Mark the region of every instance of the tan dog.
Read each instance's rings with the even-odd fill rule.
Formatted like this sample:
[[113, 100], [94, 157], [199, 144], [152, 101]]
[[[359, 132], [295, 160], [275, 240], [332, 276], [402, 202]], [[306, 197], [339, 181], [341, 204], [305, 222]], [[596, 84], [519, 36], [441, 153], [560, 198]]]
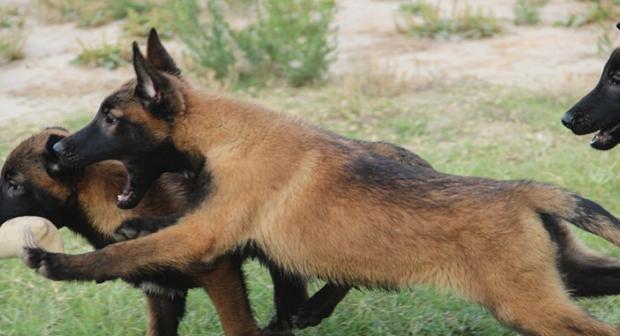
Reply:
[[[53, 146], [65, 165], [80, 165], [104, 159], [123, 159], [133, 172], [136, 157], [163, 160], [172, 147], [196, 173], [213, 181], [193, 210], [166, 229], [146, 237], [114, 245], [92, 253], [74, 256], [30, 250], [26, 262], [51, 279], [106, 280], [167, 266], [188, 271], [196, 260], [206, 262], [229, 251], [250, 245], [259, 247], [268, 257], [283, 268], [310, 277], [320, 277], [336, 283], [401, 288], [421, 282], [453, 289], [487, 308], [498, 320], [520, 332], [533, 335], [620, 335], [620, 331], [589, 316], [570, 299], [557, 264], [557, 246], [553, 239], [566, 234], [555, 218], [561, 218], [620, 245], [620, 222], [596, 203], [556, 187], [533, 182], [496, 180], [443, 174], [425, 167], [407, 166], [357, 148], [349, 140], [262, 107], [194, 89], [179, 76], [173, 61], [163, 48], [154, 31], [149, 38], [147, 61], [134, 43], [134, 66], [137, 76], [105, 100], [92, 124]], [[128, 187], [119, 198], [120, 206], [131, 206], [139, 192]], [[130, 179], [143, 180], [139, 173]]]

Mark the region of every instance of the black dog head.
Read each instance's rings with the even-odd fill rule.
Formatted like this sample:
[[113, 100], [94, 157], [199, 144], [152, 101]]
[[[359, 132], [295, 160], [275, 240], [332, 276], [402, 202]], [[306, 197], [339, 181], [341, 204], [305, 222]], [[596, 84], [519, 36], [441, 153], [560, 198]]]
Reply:
[[122, 193], [118, 197], [118, 206], [126, 209], [135, 207], [151, 184], [165, 171], [177, 171], [171, 164], [181, 165], [184, 160], [175, 150], [169, 139], [175, 116], [183, 112], [185, 104], [182, 92], [183, 82], [180, 76], [181, 72], [162, 44], [155, 29], [151, 29], [147, 44], [147, 59], [143, 56], [137, 44], [133, 43], [133, 62], [136, 78], [126, 83], [103, 101], [94, 119], [86, 126], [74, 134], [55, 144], [53, 148], [64, 166], [80, 167], [103, 160], [119, 160], [124, 163], [129, 173], [129, 180]]
[[589, 93], [567, 112], [562, 116], [562, 123], [576, 134], [581, 135], [592, 133], [598, 131], [591, 141], [591, 146], [596, 149], [603, 150], [608, 150], [620, 143], [620, 48], [617, 48], [611, 55], [605, 66], [599, 82], [590, 93]]

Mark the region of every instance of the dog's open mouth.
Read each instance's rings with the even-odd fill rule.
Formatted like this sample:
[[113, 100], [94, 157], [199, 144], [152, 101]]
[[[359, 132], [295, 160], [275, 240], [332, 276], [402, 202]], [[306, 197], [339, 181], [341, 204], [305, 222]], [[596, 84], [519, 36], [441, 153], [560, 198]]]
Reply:
[[130, 209], [136, 206], [138, 202], [134, 184], [131, 176], [128, 176], [127, 180], [123, 189], [121, 193], [117, 195], [117, 206], [122, 209]]
[[591, 141], [591, 146], [596, 149], [601, 150], [608, 150], [616, 146], [620, 141], [620, 122], [610, 127], [602, 129], [598, 132], [595, 135]]
[[131, 209], [137, 206], [149, 188], [151, 184], [158, 176], [151, 176], [146, 168], [142, 164], [135, 162], [132, 163], [125, 163], [125, 167], [127, 171], [127, 180], [120, 194], [117, 195], [117, 206], [122, 209]]

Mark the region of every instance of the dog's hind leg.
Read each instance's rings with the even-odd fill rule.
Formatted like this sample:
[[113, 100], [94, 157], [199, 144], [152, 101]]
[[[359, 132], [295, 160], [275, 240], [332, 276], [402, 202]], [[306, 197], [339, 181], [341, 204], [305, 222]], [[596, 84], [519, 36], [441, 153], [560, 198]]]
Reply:
[[562, 262], [563, 279], [572, 295], [576, 297], [590, 297], [614, 295], [620, 295], [620, 261], [611, 261], [606, 258], [601, 258], [600, 260], [594, 261], [590, 259], [584, 260], [571, 260]]
[[562, 274], [563, 281], [573, 296], [578, 297], [589, 297], [611, 295], [616, 295], [620, 294], [620, 259], [600, 255], [590, 250], [579, 241], [571, 231], [569, 226], [564, 222], [554, 217], [543, 215], [542, 218], [544, 225], [557, 247], [558, 261], [558, 265]]
[[247, 292], [239, 258], [231, 256], [225, 256], [216, 260], [209, 271], [195, 276], [207, 293], [214, 305], [220, 319], [225, 336], [255, 336], [260, 335], [258, 328], [253, 317], [252, 311], [247, 296]]
[[176, 336], [179, 324], [184, 316], [185, 310], [187, 290], [176, 291], [174, 296], [171, 296], [166, 293], [151, 293], [145, 291], [145, 295], [148, 306], [148, 323], [147, 336]]
[[[459, 286], [476, 301], [483, 305], [505, 324], [526, 335], [547, 336], [620, 336], [620, 331], [612, 326], [599, 321], [590, 316], [572, 300], [563, 283], [557, 264], [557, 252], [544, 232], [529, 229], [507, 235], [505, 239], [510, 239], [510, 244], [499, 244], [493, 247], [492, 253], [486, 252], [486, 257], [479, 255], [470, 256], [477, 262], [467, 263], [473, 267], [468, 268], [465, 274], [467, 281]], [[507, 241], [500, 237], [497, 242]], [[532, 224], [528, 228], [535, 228]]]
[[328, 283], [318, 291], [302, 305], [297, 310], [295, 314], [290, 318], [294, 328], [301, 329], [317, 325], [324, 319], [328, 317], [332, 314], [336, 307], [344, 298], [347, 295], [351, 288], [350, 286], [331, 284], [333, 283]]
[[532, 269], [531, 271], [518, 274], [511, 274], [504, 279], [494, 278], [495, 283], [486, 285], [483, 296], [480, 301], [488, 309], [502, 322], [525, 335], [546, 336], [620, 336], [620, 331], [612, 326], [599, 321], [590, 316], [571, 300], [560, 279], [559, 275]]
[[291, 317], [297, 310], [308, 298], [306, 281], [299, 277], [289, 274], [287, 274], [277, 267], [270, 265], [269, 268], [274, 287], [274, 304], [276, 314], [267, 327], [263, 328], [265, 332], [283, 332], [291, 329]]

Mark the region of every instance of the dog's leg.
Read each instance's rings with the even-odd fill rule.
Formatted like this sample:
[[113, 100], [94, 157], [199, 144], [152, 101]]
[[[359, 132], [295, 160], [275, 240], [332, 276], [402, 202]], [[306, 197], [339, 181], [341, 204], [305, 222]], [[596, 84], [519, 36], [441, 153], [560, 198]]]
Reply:
[[590, 297], [612, 295], [616, 295], [620, 294], [620, 259], [600, 255], [585, 248], [572, 234], [568, 234], [563, 249], [560, 250], [560, 258], [559, 262], [560, 268], [563, 274], [563, 280], [573, 296], [580, 297]]
[[285, 274], [282, 270], [274, 266], [270, 266], [269, 268], [274, 287], [274, 303], [276, 314], [267, 327], [262, 330], [267, 333], [280, 333], [280, 334], [291, 329], [291, 317], [304, 302], [308, 299], [306, 283], [304, 279], [289, 274]]
[[561, 283], [550, 283], [548, 279], [539, 279], [540, 285], [535, 288], [523, 288], [517, 285], [511, 290], [504, 288], [500, 291], [489, 289], [491, 296], [486, 298], [486, 307], [502, 322], [520, 332], [527, 335], [546, 336], [554, 336], [558, 335], [569, 336], [620, 336], [620, 331], [612, 326], [596, 320], [583, 311], [578, 305], [570, 300]]
[[591, 297], [613, 295], [620, 295], [620, 261], [611, 264], [602, 260], [598, 262], [571, 261], [570, 263], [565, 263], [562, 268], [565, 273], [564, 280], [572, 295], [576, 297]]
[[557, 247], [558, 265], [562, 274], [563, 281], [573, 296], [578, 297], [589, 297], [611, 295], [616, 295], [620, 294], [620, 259], [607, 257], [590, 250], [577, 238], [566, 223], [549, 216], [543, 216], [542, 218], [546, 228]]
[[225, 335], [230, 336], [252, 336], [259, 335], [259, 331], [254, 319], [248, 299], [243, 275], [241, 269], [241, 262], [237, 257], [229, 256], [225, 256], [216, 260], [209, 271], [195, 276], [209, 296], [212, 301], [219, 316]]
[[331, 316], [336, 307], [344, 298], [347, 295], [351, 288], [350, 286], [345, 286], [328, 283], [309, 299], [300, 306], [291, 318], [291, 322], [294, 328], [301, 329], [317, 325], [324, 319]]
[[223, 213], [216, 206], [194, 212], [182, 218], [178, 224], [169, 226], [165, 229], [141, 238], [113, 244], [96, 251], [77, 255], [55, 254], [39, 249], [28, 249], [24, 255], [24, 262], [32, 268], [37, 269], [39, 273], [53, 280], [94, 280], [100, 282], [121, 277], [130, 278], [134, 275], [143, 274], [163, 268], [176, 269], [183, 272], [191, 271], [191, 266], [197, 262], [207, 263], [212, 261], [215, 257], [223, 255], [227, 250], [234, 248], [239, 238], [239, 222], [234, 220], [235, 214], [230, 215], [230, 210]]
[[176, 336], [179, 324], [184, 316], [185, 310], [187, 290], [181, 291], [177, 291], [174, 296], [169, 296], [165, 293], [161, 294], [150, 293], [145, 291], [145, 295], [148, 306], [148, 323], [147, 336]]
[[[620, 331], [612, 326], [599, 321], [590, 316], [571, 300], [563, 284], [551, 250], [542, 258], [536, 258], [529, 251], [516, 258], [511, 258], [512, 263], [492, 261], [483, 268], [486, 272], [474, 272], [470, 285], [474, 286], [473, 298], [482, 304], [502, 322], [520, 332], [526, 335], [547, 336], [620, 336]], [[538, 249], [542, 246], [532, 244], [531, 249]], [[499, 255], [500, 260], [509, 260]], [[519, 246], [526, 243], [519, 241]]]

